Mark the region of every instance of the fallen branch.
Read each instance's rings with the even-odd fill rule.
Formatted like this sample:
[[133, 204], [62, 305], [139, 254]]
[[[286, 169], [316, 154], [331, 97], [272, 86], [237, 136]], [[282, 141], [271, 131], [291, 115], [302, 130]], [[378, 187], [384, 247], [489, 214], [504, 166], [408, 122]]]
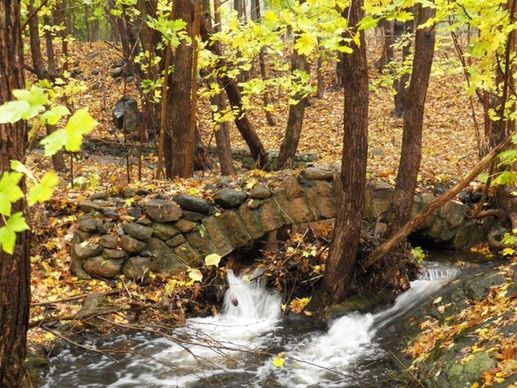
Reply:
[[[87, 293], [89, 294], [83, 294], [79, 295], [54, 301], [48, 301], [31, 303], [31, 307], [40, 306], [45, 306], [47, 305], [63, 303], [75, 301], [87, 298], [92, 293]], [[113, 290], [111, 291], [104, 292], [102, 293], [98, 293], [103, 296], [107, 296], [117, 294], [121, 292], [123, 290]]]
[[516, 134], [512, 134], [488, 153], [466, 176], [450, 189], [430, 203], [388, 240], [373, 251], [368, 257], [364, 266], [367, 269], [400, 244], [405, 239], [430, 215], [437, 209], [453, 198], [473, 180], [484, 170], [489, 166], [499, 153], [509, 146], [512, 142], [512, 137]]
[[[125, 309], [113, 309], [96, 311], [89, 314], [79, 314], [81, 313], [64, 315], [46, 317], [33, 321], [29, 322], [29, 328], [38, 327], [45, 323], [64, 321], [83, 320], [94, 317], [98, 317], [101, 315], [105, 315], [119, 312]], [[131, 308], [127, 308], [124, 310], [128, 310]]]

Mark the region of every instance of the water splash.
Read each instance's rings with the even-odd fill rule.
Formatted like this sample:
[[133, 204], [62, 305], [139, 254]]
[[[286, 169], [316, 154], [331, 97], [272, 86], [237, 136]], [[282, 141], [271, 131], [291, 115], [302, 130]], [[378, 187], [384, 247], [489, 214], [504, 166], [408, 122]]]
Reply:
[[267, 363], [260, 372], [262, 379], [273, 373], [282, 386], [343, 386], [343, 382], [350, 376], [351, 366], [360, 358], [375, 357], [381, 350], [373, 340], [380, 329], [421, 304], [458, 274], [458, 270], [452, 267], [448, 267], [432, 264], [420, 275], [418, 279], [412, 282], [410, 289], [398, 297], [392, 307], [377, 314], [368, 314], [351, 313], [337, 319], [332, 322], [327, 333], [320, 335], [314, 335], [298, 345], [285, 356], [292, 361], [281, 370], [275, 370]]

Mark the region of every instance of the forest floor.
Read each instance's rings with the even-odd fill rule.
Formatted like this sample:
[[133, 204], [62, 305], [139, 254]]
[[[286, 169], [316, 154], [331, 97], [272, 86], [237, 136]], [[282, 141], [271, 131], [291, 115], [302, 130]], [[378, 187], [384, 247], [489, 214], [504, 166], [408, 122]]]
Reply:
[[[35, 228], [32, 263], [32, 300], [31, 321], [34, 328], [28, 333], [32, 344], [53, 341], [57, 332], [42, 328], [47, 322], [68, 321], [79, 311], [86, 296], [94, 292], [107, 293], [119, 290], [117, 305], [129, 310], [136, 305], [153, 305], [157, 316], [171, 314], [170, 322], [181, 322], [185, 317], [183, 308], [176, 309], [171, 313], [171, 301], [163, 298], [163, 287], [173, 281], [184, 286], [174, 300], [195, 299], [201, 291], [184, 276], [171, 277], [153, 276], [145, 287], [123, 281], [79, 280], [69, 273], [69, 247], [73, 233], [77, 203], [101, 187], [126, 185], [126, 159], [83, 153], [82, 157], [74, 162], [74, 187], [70, 188], [70, 172], [62, 174], [62, 187], [46, 207], [37, 208], [31, 219]], [[424, 124], [423, 157], [420, 178], [421, 185], [449, 183], [460, 178], [477, 160], [476, 126], [473, 121], [469, 96], [466, 92], [464, 77], [455, 57], [451, 57], [450, 43], [447, 39], [441, 41], [428, 94]], [[120, 58], [120, 53], [111, 46], [104, 43], [85, 44], [76, 42], [70, 47], [76, 62], [72, 67], [80, 70], [81, 91], [74, 96], [72, 101], [75, 108], [86, 107], [100, 124], [89, 137], [115, 143], [124, 142], [123, 134], [113, 127], [111, 113], [116, 101], [126, 93], [139, 98], [134, 81], [128, 83], [122, 78], [113, 79], [110, 75], [111, 65]], [[370, 73], [372, 86], [370, 104], [368, 179], [393, 183], [396, 176], [402, 136], [402, 120], [392, 117], [393, 98], [389, 89], [382, 86], [383, 78], [372, 66]], [[323, 99], [312, 98], [306, 112], [299, 151], [319, 154], [318, 163], [340, 163], [343, 138], [343, 94], [334, 87], [334, 71], [329, 63], [324, 70], [325, 91]], [[285, 130], [288, 106], [284, 96], [280, 96], [274, 115], [278, 124], [273, 127], [268, 126], [260, 102], [248, 114], [267, 150], [278, 150]], [[203, 101], [199, 110], [199, 128], [207, 145], [212, 137], [208, 103]], [[144, 157], [143, 182], [134, 184], [152, 188], [156, 156], [152, 154]], [[174, 183], [194, 190], [203, 180], [215, 176], [216, 172], [197, 173], [193, 179]], [[29, 163], [43, 170], [50, 166], [39, 152], [30, 152]], [[232, 122], [231, 129], [232, 147], [246, 148]], [[122, 313], [113, 317], [121, 324], [129, 322]], [[370, 62], [375, 61], [378, 48], [369, 49]], [[136, 160], [133, 160], [132, 182], [136, 181]], [[483, 123], [479, 108], [475, 113], [477, 123]], [[71, 326], [65, 336], [83, 328]], [[293, 241], [298, 248], [300, 236], [295, 236]], [[303, 310], [297, 303], [293, 310]], [[308, 244], [304, 249], [313, 249]]]

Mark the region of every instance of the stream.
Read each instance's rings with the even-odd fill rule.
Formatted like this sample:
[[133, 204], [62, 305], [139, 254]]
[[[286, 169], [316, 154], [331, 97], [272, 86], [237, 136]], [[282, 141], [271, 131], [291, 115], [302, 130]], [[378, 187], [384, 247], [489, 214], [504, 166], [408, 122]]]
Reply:
[[[280, 306], [281, 298], [262, 284], [239, 278], [229, 271], [228, 276], [229, 287], [226, 293], [222, 314], [213, 317], [189, 319], [185, 327], [175, 330], [173, 334], [179, 341], [154, 337], [148, 333], [117, 335], [113, 337], [92, 339], [84, 342], [87, 346], [115, 351], [113, 358], [65, 344], [60, 352], [49, 360], [50, 364], [44, 387], [201, 387], [210, 386], [233, 387], [358, 387], [381, 386], [389, 381], [390, 374], [402, 368], [396, 365], [390, 352], [394, 335], [388, 328], [396, 322], [403, 323], [404, 316], [434, 297], [459, 275], [459, 270], [449, 264], [428, 262], [421, 276], [411, 283], [410, 289], [398, 297], [393, 305], [377, 313], [351, 313], [329, 322], [328, 328], [302, 317], [282, 317]], [[273, 358], [282, 351], [285, 365], [280, 368], [273, 366]]]

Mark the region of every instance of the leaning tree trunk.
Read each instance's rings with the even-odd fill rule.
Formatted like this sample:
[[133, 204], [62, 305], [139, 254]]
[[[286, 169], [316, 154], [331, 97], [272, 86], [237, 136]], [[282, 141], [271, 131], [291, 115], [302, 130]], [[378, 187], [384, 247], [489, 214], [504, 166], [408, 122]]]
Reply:
[[[435, 37], [435, 30], [434, 25], [426, 28], [416, 28], [414, 56], [412, 71], [405, 106], [403, 136], [401, 154], [393, 200], [391, 205], [390, 220], [388, 227], [388, 235], [393, 234], [409, 221], [422, 153], [422, 133], [425, 103], [429, 82], [434, 53]], [[424, 24], [435, 15], [435, 9], [433, 8], [419, 6], [417, 10], [417, 26]]]
[[[10, 255], [0, 250], [0, 387], [21, 387], [25, 375], [24, 364], [26, 353], [26, 344], [29, 314], [30, 296], [30, 263], [29, 259], [30, 237], [29, 232], [18, 233], [14, 254]], [[0, 104], [12, 99], [12, 90], [24, 88], [23, 63], [23, 57], [20, 21], [20, 6], [18, 0], [1, 0], [0, 5]], [[10, 170], [10, 160], [24, 160], [26, 140], [26, 122], [20, 121], [15, 124], [0, 124], [0, 173]], [[24, 205], [21, 201], [14, 204], [13, 212], [24, 211]]]
[[360, 46], [353, 45], [353, 52], [342, 57], [344, 88], [344, 133], [341, 172], [341, 185], [340, 200], [335, 223], [334, 233], [330, 248], [323, 280], [323, 301], [326, 305], [342, 301], [345, 297], [353, 276], [360, 239], [362, 216], [366, 178], [368, 139], [368, 72], [365, 43], [364, 31], [358, 32], [357, 25], [364, 15], [362, 8], [364, 0], [352, 0], [349, 10], [345, 10], [344, 17], [348, 17], [349, 25], [351, 29], [345, 38], [353, 37], [356, 33], [360, 34]]
[[[169, 180], [174, 177], [178, 177], [187, 178], [192, 176], [193, 172], [194, 137], [195, 128], [192, 127], [192, 107], [191, 100], [192, 82], [193, 50], [192, 45], [182, 42], [176, 49], [174, 57], [174, 72], [171, 78], [172, 83], [168, 100], [170, 114], [169, 115], [165, 146], [165, 162], [166, 176]], [[184, 20], [187, 24], [187, 33], [191, 34], [193, 19], [193, 8], [190, 0], [178, 0], [175, 5], [175, 18]]]
[[[307, 103], [307, 97], [303, 97], [299, 94], [294, 97], [297, 101], [297, 104], [290, 105], [286, 130], [280, 149], [276, 168], [281, 169], [285, 166], [290, 168], [293, 167], [295, 157], [302, 130], [305, 111], [305, 107]], [[309, 72], [311, 69], [306, 56], [299, 54], [295, 49], [292, 54], [291, 67], [291, 72], [292, 74], [299, 71]]]
[[[252, 126], [249, 120], [243, 105], [241, 94], [238, 86], [235, 80], [223, 74], [218, 78], [227, 95], [229, 103], [236, 112], [235, 119], [236, 126], [247, 145], [254, 160], [258, 168], [265, 169], [270, 169], [267, 153], [258, 135]], [[227, 68], [228, 65], [224, 59], [221, 43], [211, 40], [212, 29], [207, 24], [204, 19], [201, 28], [202, 36], [204, 41], [209, 43], [207, 47], [212, 53], [216, 55], [219, 59], [217, 66], [219, 68]]]

